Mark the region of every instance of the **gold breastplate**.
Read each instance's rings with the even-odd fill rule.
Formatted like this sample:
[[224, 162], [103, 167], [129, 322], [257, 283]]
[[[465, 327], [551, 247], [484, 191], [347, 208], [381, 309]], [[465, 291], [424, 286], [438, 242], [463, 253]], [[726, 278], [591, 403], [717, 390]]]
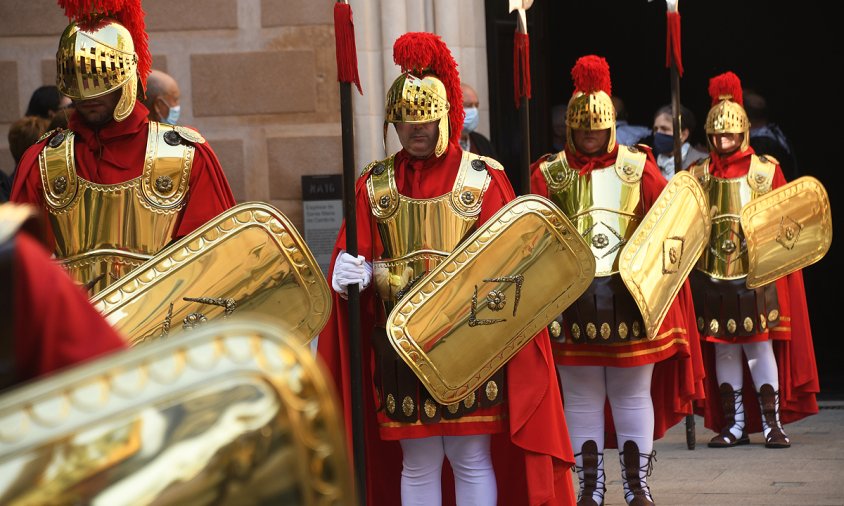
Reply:
[[539, 165], [548, 187], [550, 198], [571, 220], [591, 248], [596, 260], [596, 276], [608, 276], [618, 272], [618, 259], [619, 253], [641, 221], [644, 215], [641, 199], [640, 183], [646, 160], [646, 154], [633, 147], [620, 146], [615, 164], [605, 168], [592, 170], [588, 175], [580, 177], [577, 170], [569, 167], [564, 151]]
[[480, 212], [483, 195], [491, 180], [484, 158], [465, 151], [451, 193], [428, 199], [415, 199], [399, 194], [396, 188], [394, 169], [394, 156], [371, 165], [364, 174], [370, 173], [367, 187], [371, 210], [376, 219], [378, 231], [384, 250], [381, 258], [374, 261], [373, 277], [376, 290], [383, 302], [386, 315], [413, 283], [440, 263], [474, 228]]
[[56, 256], [75, 280], [86, 284], [100, 277], [91, 291], [95, 294], [145, 261], [161, 249], [170, 241], [185, 201], [195, 148], [182, 140], [173, 127], [150, 121], [144, 166], [141, 176], [119, 184], [98, 184], [79, 177], [76, 172], [74, 152], [74, 134], [70, 132], [60, 133], [52, 138], [40, 155], [39, 162], [45, 200], [56, 241]]
[[709, 172], [710, 158], [705, 159], [689, 168], [691, 174], [698, 179], [708, 196], [709, 205], [713, 213], [709, 245], [705, 248], [696, 268], [717, 279], [736, 279], [746, 277], [748, 270], [748, 257], [745, 236], [740, 224], [740, 216], [742, 207], [755, 198], [770, 191], [772, 186], [775, 164], [763, 158], [753, 155], [748, 175], [735, 178], [720, 178], [711, 176]]

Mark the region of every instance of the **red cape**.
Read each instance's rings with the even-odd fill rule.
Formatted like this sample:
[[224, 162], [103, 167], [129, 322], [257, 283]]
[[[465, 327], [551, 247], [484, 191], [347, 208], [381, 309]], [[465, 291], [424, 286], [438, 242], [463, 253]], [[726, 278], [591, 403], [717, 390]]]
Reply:
[[[776, 281], [780, 312], [780, 323], [770, 331], [773, 339], [773, 347], [778, 370], [778, 379], [780, 387], [780, 416], [782, 423], [791, 423], [818, 412], [816, 394], [820, 391], [802, 272], [798, 271]], [[709, 373], [706, 382], [706, 401], [697, 403], [696, 412], [704, 417], [704, 426], [718, 433], [724, 425], [718, 382], [715, 372], [714, 343], [703, 342], [703, 350], [706, 369]], [[753, 148], [721, 158], [712, 153], [713, 161], [711, 168], [714, 176], [726, 178], [740, 177], [748, 173]], [[761, 432], [761, 416], [754, 385], [745, 360], [743, 395], [745, 412], [746, 430], [750, 433]], [[778, 188], [787, 183], [779, 165], [776, 165], [772, 188]]]
[[[510, 505], [562, 505], [575, 503], [570, 467], [574, 461], [563, 413], [557, 378], [547, 332], [543, 331], [507, 364], [509, 433], [492, 436], [492, 451], [498, 486], [499, 503]], [[361, 349], [363, 360], [366, 463], [367, 505], [392, 506], [400, 503], [401, 448], [398, 442], [381, 440], [378, 432], [372, 383], [372, 352], [370, 332], [376, 322], [384, 319], [377, 309], [374, 288], [369, 287], [361, 292]], [[333, 303], [331, 318], [319, 337], [318, 352], [331, 374], [343, 407], [349, 445], [352, 440], [351, 385], [349, 365], [347, 303], [333, 291]], [[462, 152], [454, 143], [439, 160], [431, 158], [414, 168], [403, 151], [396, 156], [396, 184], [400, 194], [415, 198], [428, 198], [450, 192]], [[357, 180], [356, 195], [357, 230], [359, 253], [369, 261], [379, 256], [382, 250], [369, 206], [366, 188], [366, 176]], [[479, 225], [516, 196], [503, 171], [488, 169], [493, 178], [484, 197]], [[445, 472], [443, 482], [444, 504], [454, 504], [451, 473]], [[330, 281], [335, 258], [345, 247], [345, 223], [337, 239], [328, 276]]]
[[17, 376], [22, 381], [32, 379], [45, 374], [127, 346], [125, 342], [90, 303], [86, 294], [48, 254], [44, 247], [25, 233], [18, 233], [15, 239], [13, 301], [15, 312], [14, 318], [15, 354]]
[[[67, 127], [75, 133], [75, 155], [77, 175], [91, 182], [101, 184], [117, 184], [140, 176], [143, 170], [148, 132], [148, 110], [140, 103], [136, 103], [132, 113], [122, 122], [112, 121], [97, 131], [91, 129], [81, 119], [78, 112], [74, 112]], [[234, 205], [235, 201], [220, 163], [210, 146], [206, 143], [196, 144], [189, 185], [189, 195], [173, 238], [184, 236], [209, 220]], [[35, 204], [41, 209], [45, 207], [38, 157], [49, 139], [44, 139], [28, 149], [22, 157], [15, 176], [10, 201]], [[54, 240], [49, 232], [49, 243]]]
[[[704, 398], [704, 365], [690, 286], [688, 280], [679, 292], [660, 329], [660, 334], [672, 328], [684, 328], [688, 345], [677, 345], [671, 354], [655, 363], [652, 379], [651, 394], [655, 415], [654, 440], [662, 438], [666, 431], [694, 412], [694, 403]], [[647, 211], [668, 182], [660, 173], [649, 147], [642, 145], [636, 146], [648, 155], [641, 181], [642, 197]], [[531, 164], [531, 191], [545, 197], [549, 195], [547, 185], [538, 165], [546, 159], [545, 155]], [[608, 401], [605, 408], [605, 447], [614, 449], [617, 445], [617, 438]], [[589, 159], [588, 170], [605, 167], [615, 163], [618, 147], [613, 152]], [[584, 158], [578, 154], [566, 152], [571, 168], [580, 169]]]

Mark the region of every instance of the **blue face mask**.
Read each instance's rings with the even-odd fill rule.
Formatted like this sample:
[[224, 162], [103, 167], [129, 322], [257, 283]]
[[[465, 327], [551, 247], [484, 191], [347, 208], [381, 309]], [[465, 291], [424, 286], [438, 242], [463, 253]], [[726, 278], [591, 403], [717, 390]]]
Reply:
[[178, 105], [169, 108], [169, 111], [167, 117], [164, 122], [172, 125], [176, 125], [179, 119], [180, 113], [180, 106]]
[[463, 131], [468, 133], [472, 132], [476, 130], [479, 124], [479, 113], [477, 107], [470, 107], [464, 109], [465, 115], [463, 126]]
[[667, 154], [673, 152], [674, 146], [674, 140], [672, 135], [661, 133], [654, 133], [654, 144], [653, 149], [654, 153], [659, 154]]

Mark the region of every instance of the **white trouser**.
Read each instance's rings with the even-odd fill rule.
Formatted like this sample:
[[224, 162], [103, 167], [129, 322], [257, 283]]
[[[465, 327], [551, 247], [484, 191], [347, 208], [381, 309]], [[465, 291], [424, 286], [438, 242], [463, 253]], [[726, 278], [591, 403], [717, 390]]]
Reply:
[[497, 502], [497, 485], [490, 452], [490, 435], [474, 435], [472, 436], [436, 436], [432, 437], [400, 440], [403, 454], [403, 465], [401, 477], [401, 497], [403, 506], [441, 506], [442, 500], [441, 477], [444, 457], [448, 458], [454, 474], [456, 502], [458, 506], [495, 506]]
[[778, 370], [773, 350], [772, 341], [766, 341], [738, 344], [714, 343], [716, 356], [716, 376], [719, 384], [728, 383], [736, 390], [740, 391], [743, 386], [743, 374], [742, 351], [747, 358], [747, 361], [756, 392], [758, 392], [763, 384], [770, 384], [775, 390], [779, 390], [778, 379]]

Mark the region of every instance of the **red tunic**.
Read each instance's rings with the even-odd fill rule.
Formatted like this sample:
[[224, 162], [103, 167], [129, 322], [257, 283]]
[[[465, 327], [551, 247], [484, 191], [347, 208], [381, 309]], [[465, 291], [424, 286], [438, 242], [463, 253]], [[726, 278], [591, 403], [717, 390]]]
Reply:
[[15, 239], [13, 303], [14, 307], [14, 349], [16, 376], [22, 382], [109, 352], [127, 347], [126, 343], [89, 302], [87, 295], [49, 256], [45, 248], [25, 233], [18, 233]]
[[[802, 271], [797, 271], [776, 281], [780, 318], [778, 325], [759, 334], [727, 341], [708, 336], [703, 345], [703, 354], [707, 373], [706, 390], [706, 401], [700, 402], [696, 411], [704, 417], [704, 426], [718, 432], [725, 424], [721, 408], [718, 382], [715, 372], [715, 358], [713, 342], [753, 342], [771, 339], [777, 364], [780, 390], [780, 416], [782, 423], [791, 423], [818, 412], [816, 394], [820, 391], [812, 337], [803, 281]], [[723, 157], [711, 153], [710, 173], [715, 177], [724, 178], [745, 177], [749, 170], [753, 148]], [[756, 398], [755, 388], [746, 363], [744, 367], [745, 373], [743, 392], [746, 426], [749, 433], [762, 431], [759, 403], [747, 401]], [[772, 189], [779, 188], [787, 183], [778, 163], [773, 178]]]
[[[67, 127], [75, 133], [75, 156], [77, 175], [91, 182], [101, 184], [115, 184], [131, 180], [142, 175], [148, 134], [148, 109], [138, 102], [129, 116], [122, 122], [111, 121], [99, 130], [93, 130], [84, 123], [78, 113], [74, 112]], [[184, 236], [235, 204], [230, 188], [216, 155], [207, 143], [195, 144], [195, 153], [190, 176], [188, 197], [173, 238]], [[35, 204], [41, 208], [45, 207], [38, 157], [46, 143], [46, 139], [31, 147], [22, 155], [9, 201]]]
[[[655, 363], [651, 392], [655, 415], [654, 438], [660, 439], [668, 429], [693, 412], [693, 402], [704, 397], [703, 384], [704, 371], [690, 285], [686, 281], [669, 309], [656, 337], [652, 340], [643, 339], [630, 343], [607, 345], [573, 342], [570, 335], [564, 342], [552, 341], [556, 363], [563, 365], [579, 365], [629, 367]], [[641, 196], [644, 212], [648, 211], [667, 183], [657, 166], [649, 147], [636, 146], [646, 152], [647, 158], [640, 183]], [[575, 152], [566, 151], [567, 161], [572, 168], [580, 171], [580, 177], [589, 177], [590, 170], [608, 167], [615, 163], [619, 146], [611, 152], [600, 156], [588, 157]], [[531, 192], [547, 197], [549, 193], [545, 179], [539, 167], [545, 156], [531, 164]], [[616, 441], [611, 416], [611, 410], [607, 409], [607, 447], [613, 447]]]
[[[499, 504], [515, 505], [575, 504], [569, 469], [573, 461], [548, 335], [543, 331], [507, 364], [507, 388], [506, 417], [500, 421], [503, 431], [492, 436], [492, 450], [499, 489]], [[372, 379], [372, 359], [362, 363], [364, 377], [370, 379], [364, 383], [364, 403], [368, 504], [390, 506], [400, 503], [401, 450], [397, 442], [384, 439], [390, 430], [379, 430]], [[462, 152], [453, 142], [442, 157], [413, 162], [404, 150], [396, 155], [395, 169], [397, 189], [402, 195], [417, 199], [437, 197], [451, 191], [458, 169]], [[319, 355], [332, 373], [345, 413], [347, 434], [351, 442], [351, 385], [349, 376], [347, 304], [334, 292], [332, 314], [319, 339]], [[365, 178], [359, 178], [356, 187], [356, 200], [358, 251], [368, 260], [377, 259], [383, 250], [369, 205]], [[489, 169], [492, 180], [484, 196], [478, 224], [482, 224], [506, 203], [514, 198], [514, 193], [503, 171]], [[372, 357], [370, 332], [376, 322], [383, 322], [385, 318], [372, 286], [360, 292], [362, 357]], [[439, 433], [453, 435], [486, 433], [493, 432], [493, 426], [473, 419], [473, 413], [455, 423], [444, 424]], [[330, 265], [333, 271], [334, 259], [345, 246], [345, 223], [340, 231]], [[444, 473], [444, 499], [447, 504], [452, 492], [450, 473]], [[399, 437], [419, 437], [430, 434], [405, 432]]]

